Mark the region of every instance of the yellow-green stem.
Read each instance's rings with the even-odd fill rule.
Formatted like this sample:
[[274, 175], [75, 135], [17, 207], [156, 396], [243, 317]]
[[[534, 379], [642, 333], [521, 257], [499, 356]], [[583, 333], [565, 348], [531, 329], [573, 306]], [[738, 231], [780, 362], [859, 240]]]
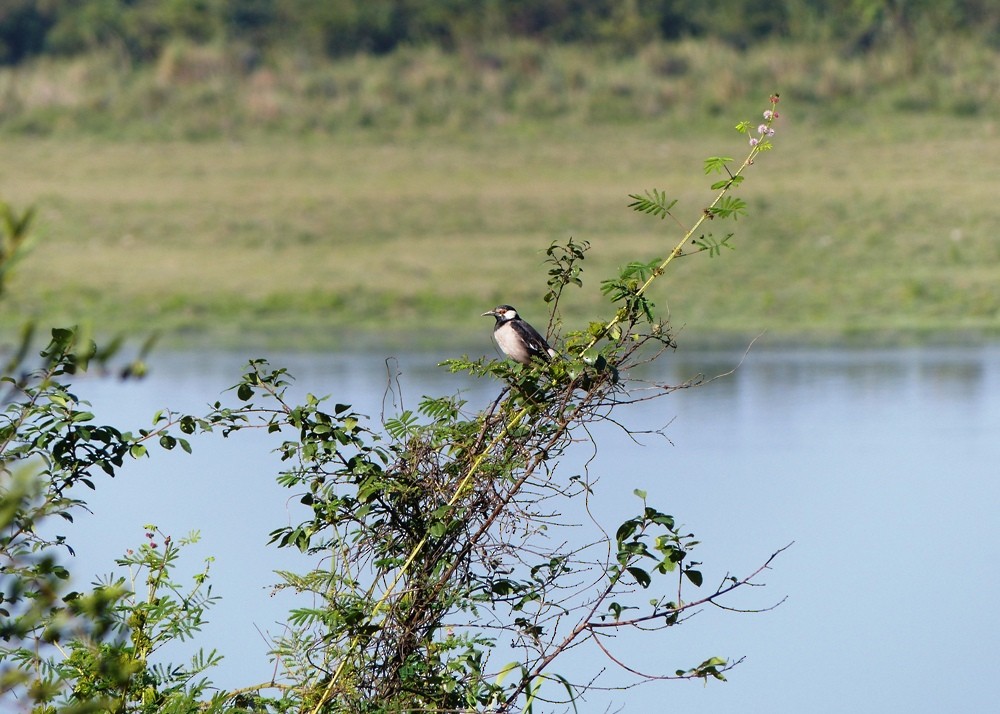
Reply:
[[[754, 159], [763, 149], [763, 144], [758, 143], [752, 147], [747, 157], [737, 171], [731, 175], [731, 179], [720, 191], [694, 224], [684, 235], [669, 254], [636, 291], [636, 297], [641, 296], [648, 288], [656, 278], [663, 274], [670, 263], [683, 252], [683, 247], [699, 229], [704, 222], [713, 216], [713, 210], [735, 184], [735, 180], [752, 164]], [[603, 327], [584, 349], [581, 354], [592, 348], [600, 339], [608, 334], [624, 318], [624, 312], [620, 309], [611, 320], [607, 323]], [[772, 120], [768, 120], [766, 124], [769, 128]]]

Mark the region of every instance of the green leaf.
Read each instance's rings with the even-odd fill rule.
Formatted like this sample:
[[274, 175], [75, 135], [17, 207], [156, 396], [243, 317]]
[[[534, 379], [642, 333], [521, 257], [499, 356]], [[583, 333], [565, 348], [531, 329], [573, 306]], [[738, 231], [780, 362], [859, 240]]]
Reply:
[[502, 597], [517, 593], [519, 591], [519, 587], [517, 583], [507, 578], [500, 578], [500, 579], [493, 581], [490, 586], [490, 592], [494, 595], [500, 596]]
[[654, 188], [652, 192], [648, 191], [644, 192], [644, 195], [629, 194], [629, 198], [634, 200], [627, 206], [638, 212], [646, 213], [664, 219], [677, 202], [677, 200], [667, 201], [665, 192], [659, 191]]
[[185, 416], [180, 419], [179, 426], [181, 432], [189, 435], [194, 433], [196, 426], [196, 422], [193, 416]]
[[49, 345], [43, 353], [43, 356], [51, 356], [67, 350], [75, 340], [75, 331], [65, 328], [52, 328], [51, 333], [52, 338]]
[[508, 675], [515, 670], [521, 670], [522, 675], [527, 674], [525, 669], [518, 661], [512, 661], [500, 669], [495, 681], [498, 686], [501, 685]]
[[633, 535], [638, 527], [639, 523], [636, 519], [630, 519], [630, 520], [623, 522], [619, 527], [616, 533], [616, 541], [620, 544]]
[[703, 576], [700, 571], [691, 569], [684, 570], [684, 574], [689, 580], [689, 581], [697, 587], [701, 587], [703, 583]]
[[550, 675], [563, 684], [573, 708], [574, 712], [578, 711], [576, 704], [575, 692], [573, 687], [567, 679], [561, 675], [555, 673]]
[[600, 356], [600, 351], [595, 347], [590, 347], [582, 353], [581, 358], [584, 362], [588, 364], [593, 365]]
[[244, 384], [240, 384], [237, 390], [237, 397], [242, 401], [248, 401], [252, 398], [253, 394], [253, 390], [252, 386], [246, 383], [242, 383]]
[[668, 529], [673, 530], [675, 525], [675, 521], [673, 517], [650, 508], [647, 508], [645, 515], [646, 519], [653, 523], [664, 526]]
[[704, 163], [704, 172], [706, 175], [712, 173], [720, 173], [725, 170], [727, 170], [727, 165], [733, 162], [733, 157], [722, 157], [716, 156], [707, 158]]
[[741, 199], [731, 196], [726, 196], [719, 200], [717, 204], [709, 209], [710, 217], [728, 218], [732, 216], [735, 220], [740, 215], [744, 215], [746, 212], [747, 203]]
[[741, 175], [735, 176], [716, 182], [711, 185], [711, 190], [720, 190], [726, 188], [731, 188], [740, 184], [745, 178]]
[[430, 535], [435, 538], [440, 538], [448, 532], [449, 523], [444, 521], [434, 521], [428, 530]]
[[671, 557], [666, 557], [659, 562], [657, 566], [657, 570], [661, 573], [665, 573], [672, 572], [676, 567], [676, 563]]
[[309, 548], [311, 539], [309, 533], [305, 530], [301, 528], [297, 528], [292, 535], [291, 542], [302, 552], [306, 552]]
[[734, 246], [729, 244], [730, 239], [732, 239], [734, 234], [730, 233], [721, 240], [716, 239], [712, 234], [704, 235], [698, 237], [692, 240], [692, 243], [697, 246], [702, 251], [708, 251], [710, 257], [716, 257], [722, 254], [720, 249], [724, 247], [731, 250], [735, 250]]
[[627, 568], [627, 570], [635, 579], [640, 586], [647, 589], [651, 583], [651, 578], [647, 571], [640, 568], [632, 566]]

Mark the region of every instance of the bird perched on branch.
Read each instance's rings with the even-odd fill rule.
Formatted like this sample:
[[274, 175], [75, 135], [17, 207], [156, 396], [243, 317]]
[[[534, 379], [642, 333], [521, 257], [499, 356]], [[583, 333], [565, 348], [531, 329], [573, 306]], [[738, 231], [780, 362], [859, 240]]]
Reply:
[[503, 353], [520, 364], [529, 365], [533, 357], [546, 361], [557, 355], [539, 332], [519, 316], [515, 308], [509, 305], [500, 305], [481, 316], [494, 316], [496, 320], [492, 336]]

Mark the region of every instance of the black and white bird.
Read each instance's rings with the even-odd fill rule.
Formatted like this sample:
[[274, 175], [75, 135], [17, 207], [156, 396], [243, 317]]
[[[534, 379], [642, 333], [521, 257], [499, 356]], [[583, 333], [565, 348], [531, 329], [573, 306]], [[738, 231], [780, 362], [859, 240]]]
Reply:
[[485, 313], [481, 316], [494, 316], [496, 320], [493, 332], [494, 340], [503, 353], [520, 364], [529, 365], [534, 357], [546, 361], [555, 356], [556, 352], [551, 348], [539, 332], [519, 316], [516, 310], [512, 306], [503, 304]]

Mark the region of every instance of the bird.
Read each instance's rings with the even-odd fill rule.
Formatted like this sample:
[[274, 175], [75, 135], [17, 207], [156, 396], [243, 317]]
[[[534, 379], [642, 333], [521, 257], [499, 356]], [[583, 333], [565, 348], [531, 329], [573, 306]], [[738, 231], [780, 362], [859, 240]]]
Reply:
[[519, 315], [515, 308], [506, 304], [502, 304], [489, 311], [482, 314], [482, 316], [493, 316], [496, 320], [493, 332], [494, 340], [502, 352], [515, 361], [523, 365], [530, 365], [533, 358], [548, 361], [557, 354], [548, 344], [543, 336]]

